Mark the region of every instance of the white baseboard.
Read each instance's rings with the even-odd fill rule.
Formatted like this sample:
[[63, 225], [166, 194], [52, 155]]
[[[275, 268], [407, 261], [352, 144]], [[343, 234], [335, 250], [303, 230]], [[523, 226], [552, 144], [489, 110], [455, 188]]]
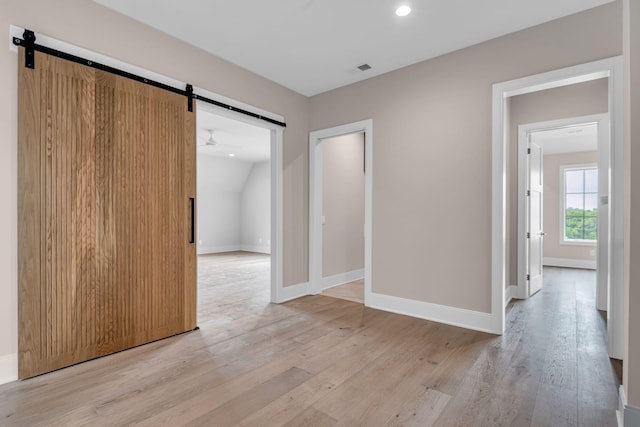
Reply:
[[619, 400], [618, 409], [616, 412], [617, 423], [619, 427], [624, 427], [624, 409], [627, 404], [626, 394], [623, 386], [621, 384], [619, 387]]
[[622, 426], [631, 427], [640, 427], [640, 408], [633, 407], [629, 405], [626, 405], [624, 411], [624, 417]]
[[596, 261], [584, 260], [579, 260], [559, 258], [543, 257], [543, 265], [548, 266], [563, 267], [570, 268], [587, 269], [596, 270]]
[[0, 384], [4, 384], [10, 382], [18, 380], [18, 357], [16, 352], [15, 354], [11, 354], [0, 356]]
[[619, 427], [636, 427], [640, 426], [640, 408], [638, 408], [628, 405], [626, 395], [623, 386], [619, 386], [619, 408], [616, 412], [617, 420]]
[[364, 278], [364, 269], [359, 269], [348, 272], [322, 278], [322, 286], [323, 290], [333, 287], [359, 280]]
[[202, 246], [197, 248], [197, 254], [200, 255], [220, 253], [228, 252], [243, 251], [252, 252], [257, 253], [270, 254], [271, 250], [270, 246], [263, 246], [241, 245], [231, 245], [227, 246], [207, 247]]
[[243, 250], [241, 245], [232, 245], [228, 246], [207, 247], [201, 246], [197, 248], [197, 255], [211, 254], [228, 252], [239, 251]]
[[281, 303], [305, 296], [309, 294], [309, 282], [305, 282], [299, 284], [283, 287], [283, 289], [276, 292], [276, 303]]
[[386, 295], [372, 292], [370, 300], [367, 302], [369, 307], [385, 311], [401, 314], [451, 325], [484, 332], [493, 333], [492, 322], [492, 315], [488, 313], [435, 304]]
[[271, 250], [270, 246], [261, 246], [255, 245], [257, 246], [247, 245], [241, 245], [239, 250], [256, 253], [266, 254], [270, 254]]
[[505, 290], [505, 308], [509, 303], [510, 301], [518, 295], [518, 287], [515, 285], [509, 285]]

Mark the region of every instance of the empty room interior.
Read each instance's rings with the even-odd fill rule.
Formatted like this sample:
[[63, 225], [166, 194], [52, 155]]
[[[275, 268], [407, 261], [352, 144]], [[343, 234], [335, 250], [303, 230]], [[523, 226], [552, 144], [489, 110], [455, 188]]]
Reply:
[[8, 38], [0, 59], [0, 195], [8, 204], [0, 213], [0, 396], [0, 426], [138, 425], [143, 426], [640, 426], [640, 310], [640, 226], [640, 3], [635, 0], [571, 0], [419, 1], [189, 2], [130, 0], [7, 0], [0, 5], [0, 24]]

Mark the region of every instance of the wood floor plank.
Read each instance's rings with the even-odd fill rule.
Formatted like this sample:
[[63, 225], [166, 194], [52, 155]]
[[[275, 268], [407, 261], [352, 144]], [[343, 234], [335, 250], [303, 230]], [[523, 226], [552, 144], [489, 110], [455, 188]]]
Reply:
[[364, 304], [364, 279], [360, 279], [352, 282], [326, 289], [322, 292], [322, 296], [323, 295], [335, 298], [347, 300], [359, 303]]
[[[196, 419], [185, 424], [189, 426], [206, 426], [215, 425], [219, 427], [231, 426], [235, 425], [244, 418], [247, 412], [254, 412], [262, 408], [275, 399], [279, 395], [284, 394], [310, 378], [312, 374], [298, 368], [293, 367], [239, 396], [219, 407], [202, 415]], [[187, 421], [187, 417], [181, 417], [180, 422]], [[170, 426], [176, 424], [172, 422], [163, 424]], [[194, 413], [184, 414], [190, 416]]]
[[546, 269], [544, 290], [526, 301], [513, 301], [507, 309], [506, 332], [501, 337], [366, 308], [362, 304], [320, 295], [306, 297], [278, 305], [269, 303], [269, 257], [257, 254], [235, 253], [200, 257], [199, 330], [27, 380], [0, 386], [0, 426], [202, 425], [240, 425], [244, 427], [297, 426], [540, 426], [572, 425], [589, 426], [615, 426], [618, 378], [606, 354], [606, 322], [595, 309], [593, 271]]
[[399, 411], [388, 420], [385, 425], [391, 427], [397, 427], [401, 426], [406, 427], [412, 426], [419, 427], [428, 427], [433, 425], [440, 416], [452, 397], [433, 389], [425, 389], [422, 393], [417, 395], [417, 398], [411, 399], [407, 404], [403, 405]]
[[293, 419], [282, 426], [287, 427], [306, 427], [310, 426], [319, 427], [331, 427], [335, 425], [337, 421], [320, 411], [312, 407], [309, 407], [304, 411]]
[[[399, 344], [395, 340], [390, 339], [385, 341], [381, 340], [371, 340], [365, 343], [361, 343], [357, 352], [353, 352], [347, 356], [339, 356], [327, 363], [326, 368], [322, 370], [310, 380], [290, 392], [255, 414], [242, 421], [242, 426], [261, 426], [266, 424], [275, 425], [280, 425], [287, 422], [299, 412], [303, 412], [306, 407], [313, 405], [323, 397], [335, 393], [336, 388], [353, 377], [358, 375], [361, 367], [366, 366], [380, 356], [390, 351]], [[411, 334], [412, 330], [410, 329], [403, 334], [399, 334], [395, 338], [399, 340], [404, 340], [406, 336]], [[324, 353], [316, 355], [315, 359], [324, 359], [329, 356]], [[356, 345], [352, 342], [348, 346], [352, 348]], [[415, 320], [413, 323], [418, 326], [420, 322]], [[298, 366], [305, 366], [303, 363]]]

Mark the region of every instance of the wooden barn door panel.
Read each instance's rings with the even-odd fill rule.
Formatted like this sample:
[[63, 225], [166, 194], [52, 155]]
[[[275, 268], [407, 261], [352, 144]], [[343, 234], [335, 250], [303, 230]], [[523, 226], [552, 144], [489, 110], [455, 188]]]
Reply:
[[25, 378], [186, 331], [195, 328], [195, 246], [190, 243], [190, 199], [195, 193], [194, 165], [195, 159], [195, 123], [187, 108], [185, 97], [36, 52], [36, 70], [24, 68], [20, 59], [19, 92], [19, 376]]

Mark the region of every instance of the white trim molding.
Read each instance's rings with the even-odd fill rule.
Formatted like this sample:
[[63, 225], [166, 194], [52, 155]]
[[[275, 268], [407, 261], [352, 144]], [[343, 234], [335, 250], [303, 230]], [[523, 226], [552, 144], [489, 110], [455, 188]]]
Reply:
[[595, 260], [587, 260], [567, 259], [563, 258], [543, 257], [543, 265], [545, 266], [560, 267], [582, 269], [596, 270], [597, 265]]
[[18, 380], [18, 357], [17, 353], [13, 353], [15, 354], [11, 354], [0, 356], [0, 384], [4, 384], [10, 382]]
[[616, 412], [617, 423], [619, 427], [624, 427], [624, 410], [627, 403], [626, 394], [623, 385], [619, 385], [619, 396], [618, 409]]
[[270, 254], [271, 249], [270, 246], [266, 246], [262, 245], [263, 246], [255, 245], [240, 245], [241, 251], [256, 253], [265, 254]]
[[286, 302], [295, 299], [305, 296], [309, 295], [309, 283], [307, 282], [298, 284], [284, 287], [277, 292], [276, 298], [275, 302], [280, 303]]
[[271, 250], [270, 246], [257, 246], [247, 245], [232, 245], [228, 246], [208, 247], [198, 247], [197, 254], [200, 255], [214, 254], [230, 252], [240, 251], [256, 253], [269, 254]]
[[640, 426], [640, 408], [635, 407], [628, 404], [625, 391], [622, 385], [619, 388], [619, 407], [616, 413], [617, 422], [619, 427], [633, 427]]
[[491, 314], [482, 312], [435, 304], [416, 300], [408, 299], [376, 293], [371, 293], [368, 306], [376, 309], [428, 320], [478, 331], [492, 333], [493, 331]]
[[610, 356], [618, 359], [622, 358], [624, 345], [623, 296], [623, 250], [624, 246], [623, 213], [624, 188], [623, 161], [623, 140], [622, 136], [623, 122], [623, 56], [619, 56], [495, 84], [492, 91], [492, 248], [491, 275], [492, 297], [491, 302], [492, 333], [503, 334], [505, 329], [505, 312], [504, 308], [506, 281], [506, 210], [507, 130], [509, 126], [506, 119], [508, 97], [604, 78], [608, 78], [609, 110], [611, 127], [610, 160], [610, 187], [609, 204], [611, 209], [609, 218], [610, 236], [610, 254], [609, 284], [608, 339]]
[[215, 246], [207, 247], [203, 246], [197, 248], [197, 254], [200, 255], [214, 254], [230, 252], [241, 251], [242, 247], [239, 245], [232, 245], [228, 246], [219, 246], [213, 247]]
[[507, 306], [512, 299], [519, 297], [518, 289], [518, 285], [511, 285], [506, 288], [505, 295], [505, 307]]
[[323, 195], [323, 171], [322, 140], [360, 132], [365, 132], [365, 208], [364, 245], [365, 249], [364, 272], [364, 304], [368, 307], [372, 286], [372, 229], [373, 159], [373, 120], [369, 119], [361, 121], [310, 132], [309, 137], [309, 292], [316, 295], [323, 290], [322, 253], [323, 240], [322, 235]]
[[323, 290], [333, 287], [349, 283], [354, 281], [363, 279], [365, 274], [364, 269], [355, 270], [330, 276], [324, 277], [323, 276], [322, 283]]

